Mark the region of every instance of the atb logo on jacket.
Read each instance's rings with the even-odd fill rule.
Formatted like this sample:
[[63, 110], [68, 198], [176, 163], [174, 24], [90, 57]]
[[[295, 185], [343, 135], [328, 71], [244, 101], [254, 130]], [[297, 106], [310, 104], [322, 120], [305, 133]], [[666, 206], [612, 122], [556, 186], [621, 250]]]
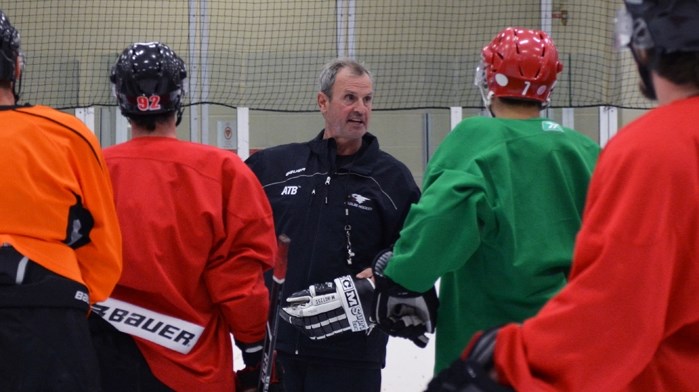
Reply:
[[299, 186], [285, 186], [282, 191], [281, 194], [282, 195], [296, 195], [301, 187]]

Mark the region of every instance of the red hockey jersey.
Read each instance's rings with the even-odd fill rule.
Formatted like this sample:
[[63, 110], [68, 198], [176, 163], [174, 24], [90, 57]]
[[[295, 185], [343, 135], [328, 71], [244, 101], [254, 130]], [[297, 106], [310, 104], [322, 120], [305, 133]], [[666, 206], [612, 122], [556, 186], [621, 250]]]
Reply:
[[696, 391], [699, 381], [699, 265], [697, 253], [699, 237], [699, 99], [695, 97], [671, 103], [653, 110], [629, 125], [613, 138], [603, 151], [592, 178], [582, 228], [577, 239], [570, 283], [535, 316], [520, 326], [508, 325], [498, 333], [495, 354], [496, 367], [501, 378], [519, 391], [648, 391]]
[[[235, 154], [210, 146], [163, 137], [140, 137], [106, 149], [105, 156], [113, 179], [116, 204], [122, 228], [124, 245], [124, 272], [111, 298], [203, 328], [203, 332], [195, 345], [180, 352], [141, 338], [136, 338], [136, 342], [156, 377], [177, 391], [215, 390], [234, 390], [233, 355], [230, 333], [240, 342], [251, 343], [263, 339], [269, 303], [262, 272], [271, 266], [276, 246], [271, 207], [256, 177]], [[188, 344], [188, 335], [183, 335], [184, 326], [164, 321], [162, 325], [141, 316], [129, 322], [173, 343]], [[128, 323], [126, 314], [121, 320]]]

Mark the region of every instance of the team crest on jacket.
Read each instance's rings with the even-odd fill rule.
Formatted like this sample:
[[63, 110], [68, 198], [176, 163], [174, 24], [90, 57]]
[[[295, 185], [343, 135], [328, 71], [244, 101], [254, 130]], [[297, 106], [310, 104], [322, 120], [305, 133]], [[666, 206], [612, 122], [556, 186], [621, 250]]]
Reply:
[[362, 195], [355, 193], [354, 193], [349, 196], [348, 200], [347, 205], [365, 210], [370, 211], [374, 209], [371, 206], [365, 205], [366, 202], [370, 200], [370, 199]]

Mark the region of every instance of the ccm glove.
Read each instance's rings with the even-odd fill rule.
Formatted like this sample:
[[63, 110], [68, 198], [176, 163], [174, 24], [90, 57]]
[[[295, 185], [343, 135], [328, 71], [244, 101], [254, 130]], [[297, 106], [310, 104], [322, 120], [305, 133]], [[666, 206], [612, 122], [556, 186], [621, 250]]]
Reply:
[[311, 285], [308, 289], [294, 293], [286, 299], [287, 304], [280, 311], [281, 318], [297, 328], [305, 335], [314, 340], [324, 339], [348, 331], [356, 332], [370, 330], [369, 315], [373, 298], [374, 284], [370, 279], [363, 279], [355, 280], [349, 274], [335, 279], [331, 282]]
[[421, 348], [425, 347], [429, 340], [425, 334], [434, 332], [436, 325], [439, 301], [434, 287], [424, 293], [413, 292], [403, 287], [384, 275], [384, 271], [394, 253], [386, 251], [377, 256], [373, 264], [373, 271], [376, 284], [376, 291], [372, 320], [378, 324], [385, 332], [392, 336], [407, 338]]
[[500, 328], [493, 328], [477, 335], [466, 348], [459, 359], [453, 362], [450, 367], [443, 370], [429, 382], [426, 392], [515, 392], [512, 388], [499, 384], [489, 375], [494, 366], [493, 356], [497, 332]]

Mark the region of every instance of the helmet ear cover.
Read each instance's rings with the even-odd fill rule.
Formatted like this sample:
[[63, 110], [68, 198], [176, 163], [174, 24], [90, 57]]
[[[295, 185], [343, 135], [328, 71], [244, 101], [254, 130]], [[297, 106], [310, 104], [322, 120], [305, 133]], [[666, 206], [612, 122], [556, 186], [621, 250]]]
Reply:
[[699, 31], [696, 27], [696, 22], [699, 18], [699, 2], [692, 0], [625, 0], [626, 12], [620, 11], [616, 21], [617, 40], [631, 49], [635, 61], [641, 78], [641, 91], [648, 99], [657, 99], [656, 93], [651, 74], [658, 66], [661, 58], [666, 54], [699, 52]]
[[17, 29], [11, 24], [9, 19], [5, 13], [0, 10], [0, 81], [10, 81], [16, 102], [19, 99], [21, 87], [21, 72], [24, 66], [24, 57], [21, 51], [20, 35]]
[[556, 82], [558, 73], [562, 72], [563, 67], [558, 58], [558, 52], [551, 38], [544, 31], [509, 27], [498, 33], [492, 41], [481, 50], [482, 63], [477, 72], [476, 83], [488, 93], [482, 93], [484, 97], [498, 97], [536, 101], [547, 105]]
[[630, 33], [630, 45], [639, 49], [647, 49], [654, 48], [658, 54], [677, 52], [690, 52], [699, 51], [699, 31], [696, 27], [696, 22], [699, 18], [699, 2], [692, 0], [625, 0], [626, 9], [632, 21], [632, 29]]
[[140, 116], [173, 112], [178, 112], [178, 124], [182, 111], [182, 101], [185, 94], [183, 81], [187, 75], [184, 63], [168, 46], [158, 42], [136, 43], [126, 48], [118, 58], [111, 71], [110, 80], [113, 84], [114, 92], [118, 104], [124, 116]]
[[18, 57], [21, 57], [20, 50], [20, 38], [19, 33], [12, 25], [9, 19], [4, 12], [0, 11], [0, 81], [14, 81], [16, 76], [16, 66]]

